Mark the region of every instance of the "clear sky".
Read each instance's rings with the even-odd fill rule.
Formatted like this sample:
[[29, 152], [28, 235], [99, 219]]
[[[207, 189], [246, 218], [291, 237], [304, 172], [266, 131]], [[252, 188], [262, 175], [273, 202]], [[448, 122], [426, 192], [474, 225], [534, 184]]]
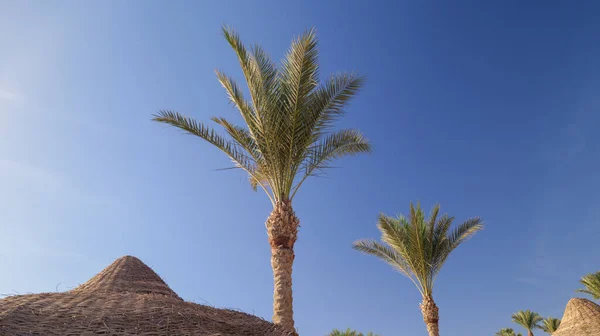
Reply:
[[171, 108], [205, 121], [216, 115], [239, 120], [212, 72], [218, 68], [242, 81], [236, 58], [219, 33], [223, 22], [236, 28], [246, 43], [260, 43], [278, 60], [294, 36], [315, 25], [320, 39], [322, 74], [352, 69], [368, 77], [366, 88], [357, 96], [340, 126], [360, 128], [376, 147], [372, 155], [341, 160], [327, 178], [308, 180], [294, 203], [301, 225], [294, 271], [295, 315], [301, 335], [323, 335], [334, 328], [354, 328], [386, 335], [427, 335], [418, 306], [421, 298], [411, 282], [377, 259], [352, 251], [351, 242], [362, 237], [379, 237], [375, 224], [379, 211], [390, 215], [406, 212], [411, 199], [428, 208], [437, 202], [460, 222], [471, 216], [483, 216], [487, 228], [455, 251], [440, 274], [433, 294], [440, 308], [442, 333], [447, 336], [490, 335], [502, 327], [517, 327], [510, 322], [511, 313], [524, 308], [560, 318], [582, 275], [599, 270], [600, 240], [600, 3], [593, 1], [495, 1], [442, 2], [308, 1], [1, 1], [0, 12], [0, 294], [66, 290], [82, 283], [121, 255], [136, 255], [159, 273], [185, 300], [238, 309], [271, 319], [272, 277], [264, 222], [271, 208], [267, 196], [251, 190], [242, 172], [216, 170], [230, 165], [224, 155], [196, 138], [149, 120], [156, 109]]

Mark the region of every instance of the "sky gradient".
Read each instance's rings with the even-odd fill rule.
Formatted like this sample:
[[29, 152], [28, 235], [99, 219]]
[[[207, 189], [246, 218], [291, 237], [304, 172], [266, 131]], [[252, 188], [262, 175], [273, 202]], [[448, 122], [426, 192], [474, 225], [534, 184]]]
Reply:
[[272, 277], [264, 223], [271, 208], [266, 195], [252, 191], [242, 172], [216, 170], [230, 165], [225, 156], [202, 141], [149, 119], [159, 109], [170, 108], [204, 121], [215, 115], [240, 120], [213, 74], [217, 67], [243, 83], [235, 55], [220, 34], [221, 24], [233, 25], [247, 44], [260, 43], [276, 60], [281, 58], [293, 37], [314, 25], [319, 33], [321, 76], [340, 71], [355, 71], [367, 77], [367, 85], [352, 102], [340, 127], [358, 127], [374, 143], [374, 154], [341, 160], [326, 178], [307, 180], [293, 204], [301, 223], [294, 270], [294, 304], [297, 327], [302, 335], [323, 335], [335, 328], [351, 328], [387, 335], [427, 335], [418, 306], [421, 297], [411, 282], [380, 261], [350, 249], [356, 238], [379, 238], [375, 224], [378, 212], [390, 215], [407, 212], [410, 200], [429, 208], [436, 202], [459, 222], [476, 215], [484, 218], [486, 228], [452, 254], [437, 280], [433, 294], [440, 308], [440, 329], [445, 336], [491, 335], [504, 326], [523, 331], [510, 322], [510, 315], [521, 308], [560, 318], [582, 275], [600, 270], [600, 200], [600, 2], [463, 1], [460, 5], [443, 2], [398, 1], [393, 4], [361, 1], [234, 2], [158, 1], [2, 1], [0, 11], [0, 294], [67, 290], [82, 283], [123, 254], [135, 255], [154, 268], [181, 297], [195, 302], [238, 309], [271, 319]]

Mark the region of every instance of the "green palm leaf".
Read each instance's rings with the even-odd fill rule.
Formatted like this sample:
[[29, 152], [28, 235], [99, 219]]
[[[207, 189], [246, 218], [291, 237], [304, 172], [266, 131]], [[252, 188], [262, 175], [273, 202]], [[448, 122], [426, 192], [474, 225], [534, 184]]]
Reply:
[[398, 255], [394, 249], [389, 246], [370, 239], [364, 239], [360, 241], [357, 241], [354, 245], [355, 249], [366, 254], [370, 254], [380, 258], [389, 264], [398, 271], [407, 277], [411, 278], [411, 271], [409, 265]]
[[188, 118], [176, 112], [165, 110], [161, 110], [155, 116], [153, 120], [169, 124], [201, 138], [210, 143], [225, 153], [236, 165], [236, 167], [244, 169], [251, 175], [256, 169], [255, 163], [240, 144], [226, 139], [219, 135], [211, 128], [190, 118]]
[[555, 318], [549, 317], [547, 318], [542, 320], [542, 324], [540, 327], [544, 332], [552, 334], [553, 333], [557, 331], [560, 325], [561, 321], [562, 320]]
[[580, 281], [585, 287], [585, 289], [578, 289], [577, 292], [585, 293], [591, 295], [595, 300], [600, 299], [600, 271], [595, 273], [589, 274], [583, 277]]

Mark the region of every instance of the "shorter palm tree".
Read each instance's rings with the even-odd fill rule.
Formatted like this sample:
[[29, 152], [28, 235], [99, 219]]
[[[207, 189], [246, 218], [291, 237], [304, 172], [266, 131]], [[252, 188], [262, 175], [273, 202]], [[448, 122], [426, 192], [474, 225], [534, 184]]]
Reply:
[[583, 277], [580, 281], [585, 287], [585, 289], [578, 289], [577, 292], [585, 293], [590, 295], [596, 300], [600, 299], [600, 271], [595, 273], [589, 274]]
[[502, 329], [495, 334], [495, 336], [522, 336], [522, 334], [520, 333], [515, 334], [514, 330], [511, 328], [506, 328]]
[[528, 332], [528, 336], [534, 336], [532, 331], [537, 328], [540, 328], [539, 323], [544, 319], [540, 315], [536, 313], [529, 310], [523, 311], [521, 310], [512, 315], [512, 321], [520, 325], [525, 328]]
[[561, 321], [560, 319], [556, 318], [549, 317], [547, 318], [542, 320], [542, 322], [541, 329], [545, 332], [551, 334], [553, 334], [559, 328]]
[[358, 251], [376, 256], [389, 264], [400, 273], [411, 279], [423, 297], [420, 306], [424, 321], [430, 336], [439, 336], [439, 315], [438, 308], [433, 299], [433, 287], [436, 278], [450, 254], [463, 242], [483, 228], [483, 224], [480, 218], [473, 218], [466, 221], [452, 230], [450, 230], [454, 218], [444, 214], [438, 219], [439, 205], [435, 205], [428, 219], [418, 203], [415, 208], [411, 202], [409, 217], [401, 216], [397, 219], [380, 214], [377, 225], [382, 234], [380, 243], [370, 239], [360, 240], [354, 243], [353, 247]]
[[327, 336], [379, 336], [370, 332], [365, 335], [364, 334], [348, 328], [347, 330], [343, 331], [336, 329], [335, 329], [329, 334]]

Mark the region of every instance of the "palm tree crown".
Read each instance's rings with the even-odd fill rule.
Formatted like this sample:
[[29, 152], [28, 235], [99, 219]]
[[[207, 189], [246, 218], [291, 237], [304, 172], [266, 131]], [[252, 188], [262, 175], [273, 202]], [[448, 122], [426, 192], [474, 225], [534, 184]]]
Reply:
[[540, 328], [539, 323], [544, 319], [538, 314], [529, 310], [522, 311], [522, 310], [512, 315], [512, 321], [520, 325], [526, 329], [531, 336], [532, 334], [532, 330], [537, 329], [535, 328]]
[[348, 328], [347, 330], [343, 331], [336, 329], [334, 329], [330, 334], [329, 332], [328, 336], [379, 336], [370, 332], [366, 335], [360, 332], [355, 331]]
[[577, 292], [582, 292], [591, 295], [595, 300], [600, 299], [600, 271], [595, 273], [589, 274], [583, 277], [580, 281], [585, 287], [585, 289], [578, 289]]
[[515, 334], [514, 330], [511, 328], [506, 328], [502, 329], [495, 334], [495, 336], [522, 336], [522, 334], [521, 333]]
[[551, 334], [555, 332], [559, 328], [561, 321], [560, 319], [556, 318], [549, 317], [542, 320], [542, 324], [540, 328], [545, 332]]
[[370, 239], [360, 240], [354, 243], [354, 248], [358, 251], [376, 256], [388, 263], [402, 274], [411, 279], [424, 298], [432, 295], [434, 282], [436, 277], [452, 251], [475, 233], [483, 228], [483, 224], [480, 218], [473, 218], [466, 221], [450, 232], [450, 228], [454, 218], [444, 215], [438, 218], [439, 205], [435, 205], [428, 219], [418, 203], [415, 208], [411, 202], [409, 216], [394, 218], [380, 214], [378, 220], [378, 227], [382, 234], [381, 238], [382, 242], [378, 242]]
[[334, 124], [344, 113], [344, 107], [363, 85], [365, 79], [353, 73], [334, 74], [323, 84], [319, 86], [319, 67], [317, 61], [317, 39], [313, 28], [295, 40], [279, 66], [272, 62], [263, 49], [258, 46], [247, 49], [242, 43], [238, 35], [229, 28], [223, 27], [223, 35], [236, 53], [249, 89], [250, 101], [245, 98], [240, 87], [232, 79], [217, 70], [217, 78], [225, 90], [230, 101], [241, 114], [246, 127], [237, 126], [222, 117], [212, 117], [213, 121], [224, 128], [230, 139], [225, 138], [203, 123], [170, 110], [160, 110], [152, 120], [172, 125], [207, 141], [222, 151], [232, 160], [234, 167], [245, 170], [254, 189], [260, 187], [265, 191], [274, 205], [279, 201], [290, 201], [307, 177], [317, 175], [329, 167], [332, 160], [348, 155], [370, 152], [372, 147], [358, 130], [346, 129], [330, 132]]

